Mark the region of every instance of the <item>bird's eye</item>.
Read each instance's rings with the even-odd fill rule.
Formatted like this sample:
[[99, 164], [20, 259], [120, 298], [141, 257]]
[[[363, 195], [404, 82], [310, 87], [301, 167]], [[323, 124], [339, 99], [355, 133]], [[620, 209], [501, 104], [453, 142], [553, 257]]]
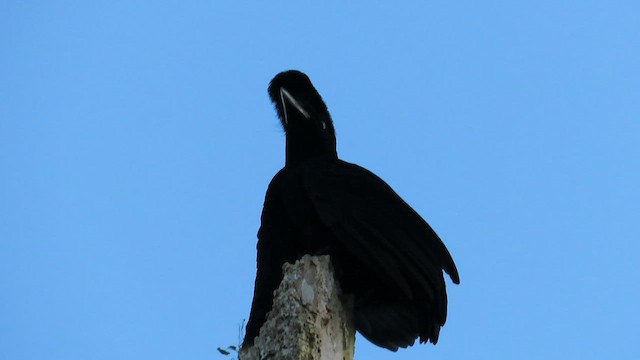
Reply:
[[326, 130], [326, 125], [325, 121], [321, 121], [323, 131], [324, 130]]

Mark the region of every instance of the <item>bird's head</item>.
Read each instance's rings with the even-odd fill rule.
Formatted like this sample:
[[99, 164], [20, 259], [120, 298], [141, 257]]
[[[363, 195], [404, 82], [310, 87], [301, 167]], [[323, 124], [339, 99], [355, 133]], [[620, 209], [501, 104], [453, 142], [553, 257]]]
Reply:
[[268, 91], [271, 100], [274, 104], [279, 118], [287, 136], [287, 160], [300, 159], [325, 154], [336, 156], [336, 143], [334, 126], [326, 105], [308, 77], [302, 72], [295, 70], [289, 70], [277, 74], [272, 80], [269, 86]]
[[327, 107], [322, 98], [312, 84], [309, 78], [302, 72], [295, 70], [288, 70], [278, 74], [272, 79], [268, 90], [271, 101], [273, 102], [285, 132], [312, 131], [334, 133], [333, 124], [329, 113]]

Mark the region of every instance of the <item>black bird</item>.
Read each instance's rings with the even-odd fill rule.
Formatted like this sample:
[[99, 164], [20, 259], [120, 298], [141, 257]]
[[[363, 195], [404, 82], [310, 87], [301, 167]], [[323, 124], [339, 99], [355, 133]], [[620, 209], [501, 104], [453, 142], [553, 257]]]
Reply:
[[286, 164], [274, 177], [267, 190], [258, 237], [257, 271], [254, 297], [243, 346], [251, 346], [272, 306], [273, 294], [283, 277], [282, 266], [285, 262], [292, 263], [306, 254], [329, 254], [344, 292], [354, 294], [355, 328], [372, 343], [394, 351], [414, 344], [416, 337], [423, 343], [429, 341], [435, 344], [447, 316], [447, 299], [443, 269], [457, 285], [460, 277], [450, 254], [438, 236], [421, 216], [410, 207], [388, 184], [371, 172], [357, 165], [340, 160], [337, 155], [334, 126], [326, 105], [306, 75], [299, 71], [291, 70], [277, 74], [269, 85], [268, 91], [286, 134]]

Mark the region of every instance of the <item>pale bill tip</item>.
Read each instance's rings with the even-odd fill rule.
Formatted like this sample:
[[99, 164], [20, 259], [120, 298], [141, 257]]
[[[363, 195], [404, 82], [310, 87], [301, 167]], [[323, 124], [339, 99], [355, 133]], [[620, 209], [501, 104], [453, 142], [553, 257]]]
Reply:
[[288, 123], [287, 119], [286, 106], [285, 97], [287, 101], [288, 101], [309, 120], [310, 116], [308, 113], [298, 102], [285, 88], [281, 87], [280, 90], [280, 95], [283, 107], [285, 119], [285, 123]]

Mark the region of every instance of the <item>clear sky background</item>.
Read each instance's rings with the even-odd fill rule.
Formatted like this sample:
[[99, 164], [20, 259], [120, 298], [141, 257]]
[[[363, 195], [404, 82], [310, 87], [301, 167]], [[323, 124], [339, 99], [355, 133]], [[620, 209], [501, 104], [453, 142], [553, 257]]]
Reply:
[[392, 353], [357, 338], [357, 359], [640, 359], [640, 265], [640, 23], [640, 1], [499, 1], [327, 2], [315, 6], [304, 2], [176, 1], [5, 1], [0, 2], [0, 358], [9, 360], [54, 359], [226, 359], [215, 348], [238, 343], [238, 326], [248, 315], [253, 292], [256, 234], [267, 184], [284, 163], [284, 135], [266, 93], [268, 82], [279, 71], [294, 68], [307, 72], [329, 106], [337, 129], [339, 156], [373, 170], [397, 190], [440, 234], [458, 263], [462, 284], [449, 286], [450, 312], [438, 346], [422, 345]]

